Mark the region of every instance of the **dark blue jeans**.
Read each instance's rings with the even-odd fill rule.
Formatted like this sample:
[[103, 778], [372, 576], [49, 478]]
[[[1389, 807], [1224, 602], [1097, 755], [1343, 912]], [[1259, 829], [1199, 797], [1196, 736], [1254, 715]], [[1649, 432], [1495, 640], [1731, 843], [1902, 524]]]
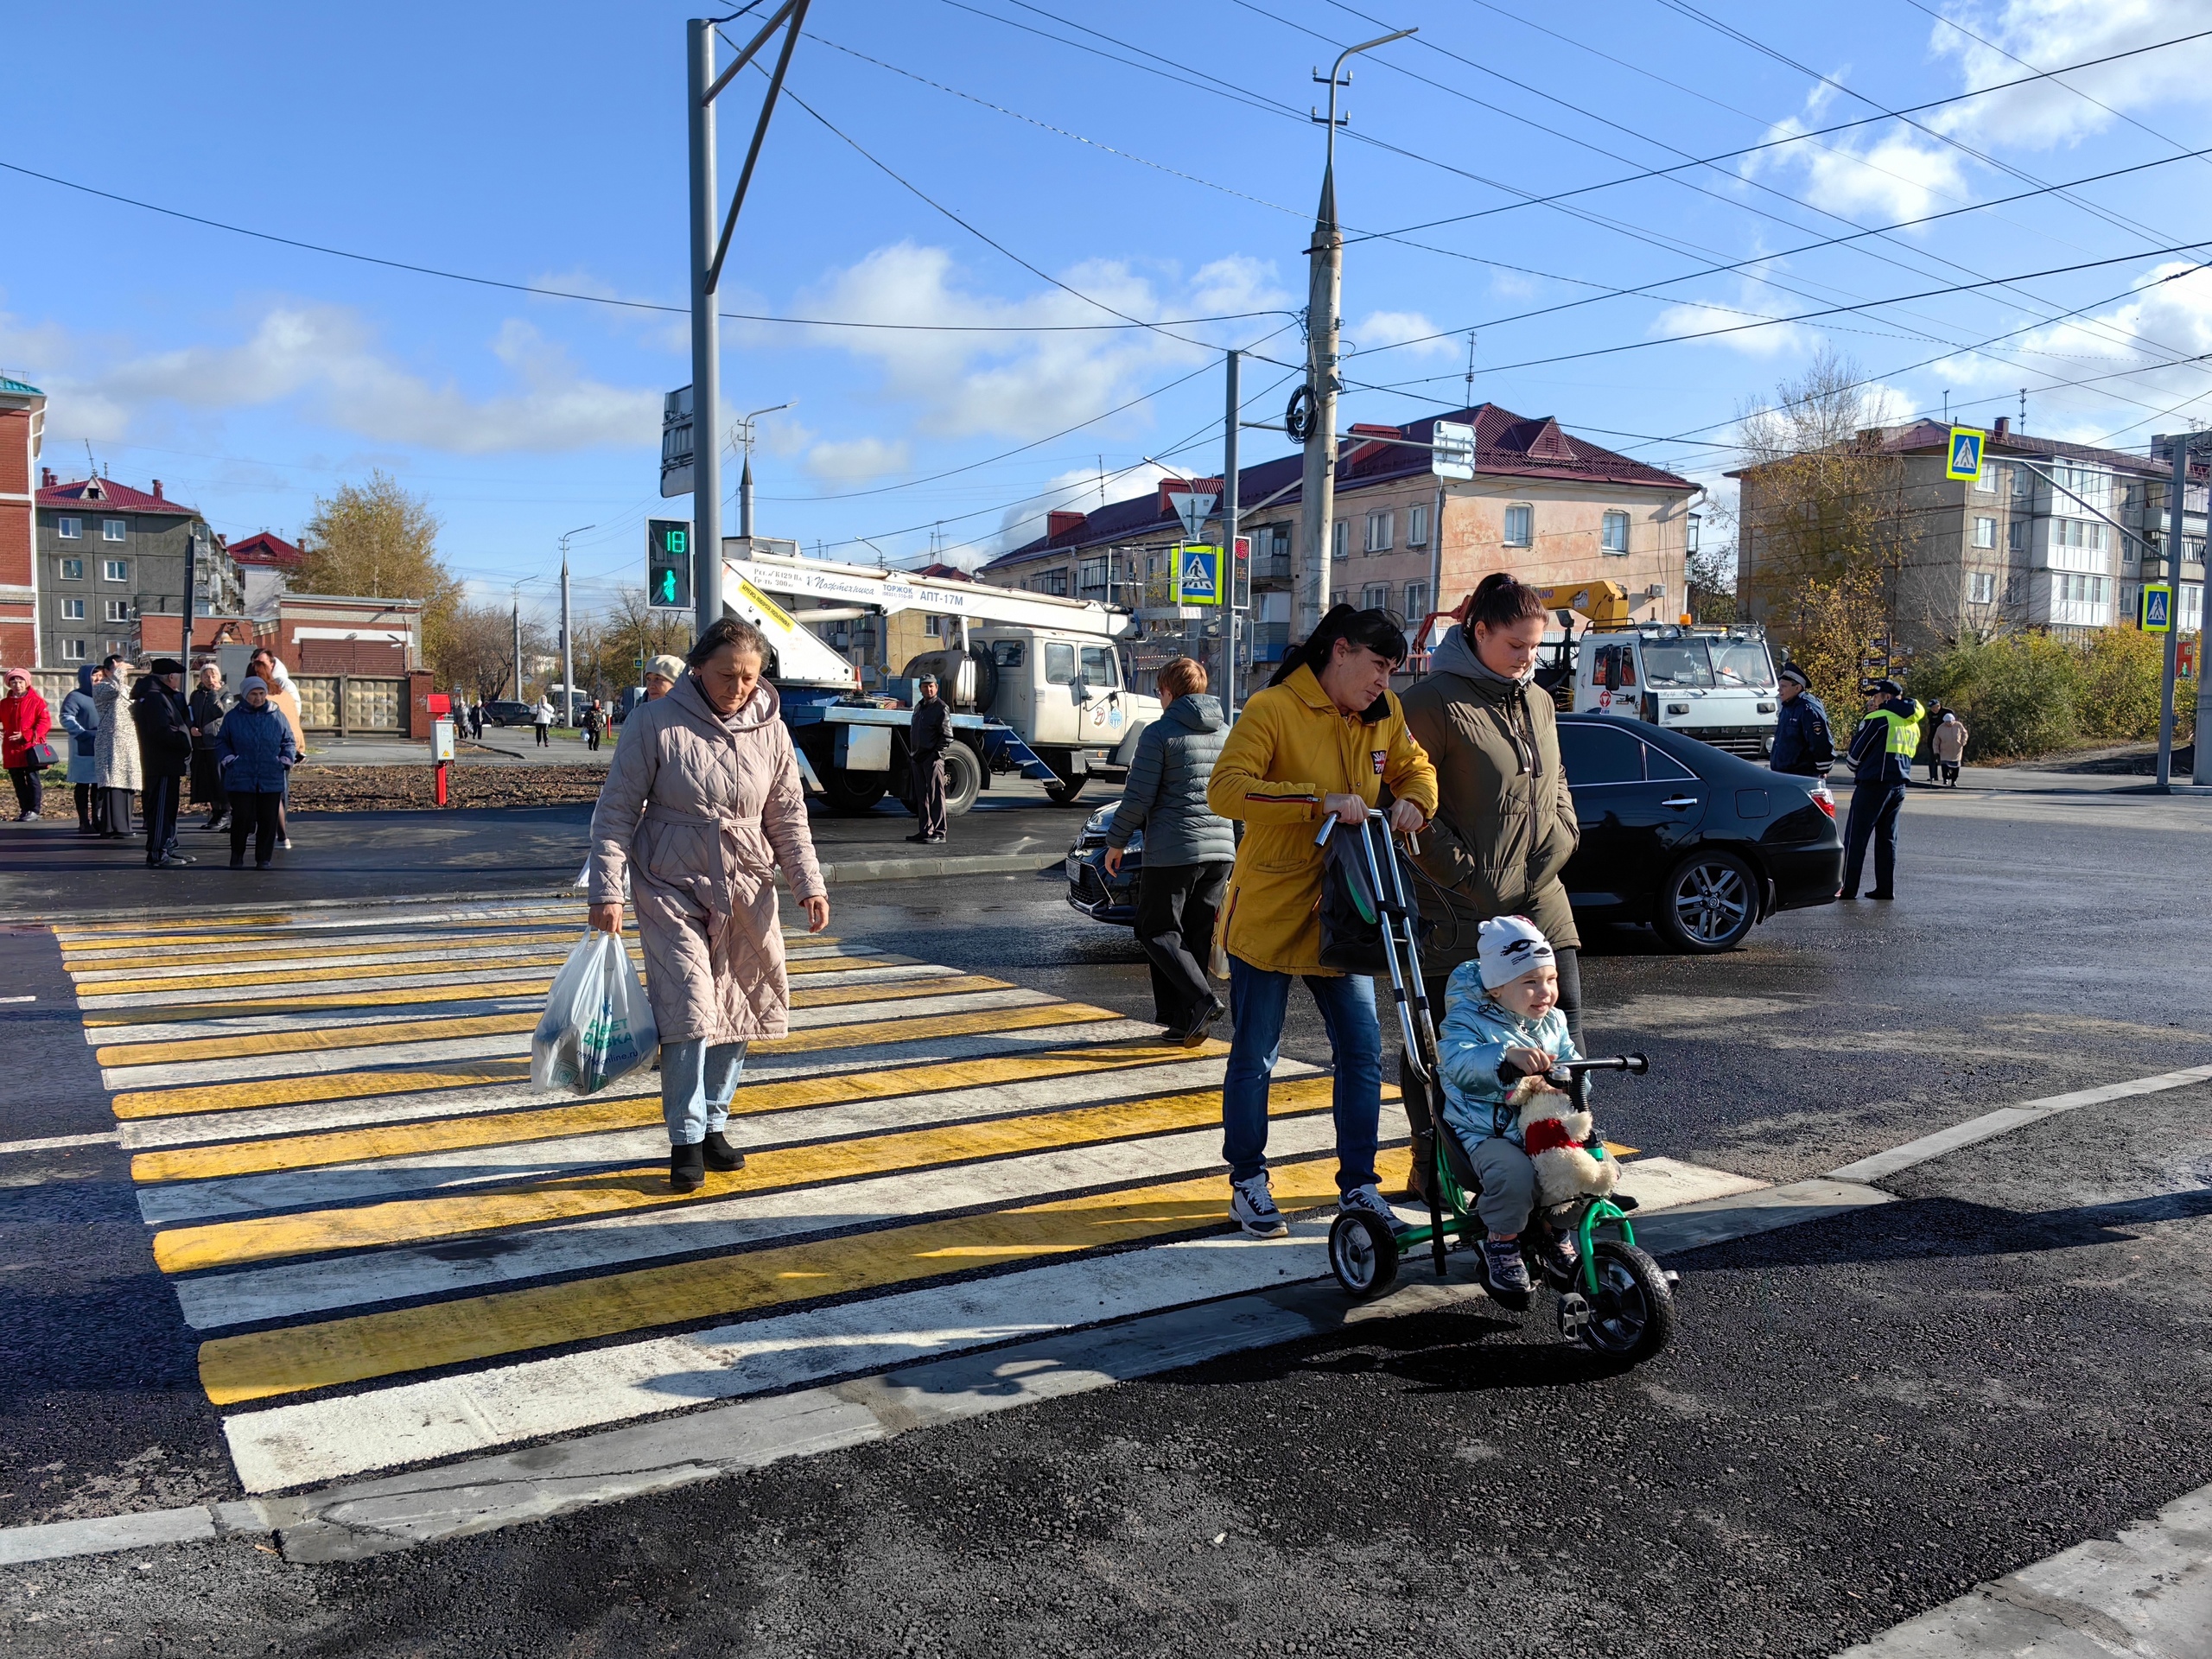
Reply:
[[[1232, 1038], [1224, 1089], [1224, 1155], [1235, 1181], [1248, 1179], [1266, 1168], [1270, 1075], [1279, 1058], [1293, 976], [1256, 968], [1233, 956], [1230, 959]], [[1375, 1182], [1381, 1081], [1381, 1045], [1372, 979], [1361, 976], [1305, 976], [1304, 981], [1318, 1004], [1331, 1042], [1334, 1067], [1333, 1109], [1340, 1192]]]

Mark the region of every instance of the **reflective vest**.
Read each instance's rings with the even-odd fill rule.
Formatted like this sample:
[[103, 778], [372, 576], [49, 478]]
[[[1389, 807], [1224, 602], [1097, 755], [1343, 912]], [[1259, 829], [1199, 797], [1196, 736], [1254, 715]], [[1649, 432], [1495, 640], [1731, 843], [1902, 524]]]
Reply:
[[1910, 716], [1903, 715], [1886, 707], [1874, 711], [1867, 718], [1884, 720], [1888, 723], [1885, 747], [1886, 753], [1901, 759], [1908, 770], [1919, 745], [1921, 725], [1925, 712], [1923, 705], [1915, 700]]

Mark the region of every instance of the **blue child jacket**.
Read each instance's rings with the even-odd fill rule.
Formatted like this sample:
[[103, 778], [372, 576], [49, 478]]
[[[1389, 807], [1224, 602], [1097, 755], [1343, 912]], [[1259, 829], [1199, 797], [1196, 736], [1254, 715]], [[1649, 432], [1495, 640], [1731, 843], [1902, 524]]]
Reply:
[[1556, 1005], [1536, 1021], [1523, 1021], [1490, 996], [1481, 982], [1478, 963], [1471, 960], [1453, 970], [1447, 985], [1446, 1021], [1439, 1040], [1446, 1120], [1465, 1146], [1498, 1135], [1517, 1147], [1522, 1145], [1517, 1110], [1507, 1103], [1513, 1085], [1501, 1080], [1497, 1071], [1508, 1047], [1526, 1046], [1548, 1052], [1560, 1062], [1581, 1058], [1573, 1041], [1565, 1016]]

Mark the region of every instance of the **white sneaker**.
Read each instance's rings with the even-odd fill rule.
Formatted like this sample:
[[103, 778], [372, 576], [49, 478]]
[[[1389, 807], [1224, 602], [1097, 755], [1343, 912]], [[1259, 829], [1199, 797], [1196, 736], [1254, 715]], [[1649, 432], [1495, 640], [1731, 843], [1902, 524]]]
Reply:
[[1279, 1237], [1288, 1232], [1287, 1225], [1271, 1195], [1268, 1175], [1263, 1171], [1244, 1180], [1232, 1182], [1231, 1214], [1248, 1235], [1258, 1237]]
[[1360, 1210], [1377, 1216], [1395, 1230], [1405, 1224], [1381, 1193], [1378, 1185], [1371, 1183], [1341, 1192], [1339, 1201], [1339, 1211]]

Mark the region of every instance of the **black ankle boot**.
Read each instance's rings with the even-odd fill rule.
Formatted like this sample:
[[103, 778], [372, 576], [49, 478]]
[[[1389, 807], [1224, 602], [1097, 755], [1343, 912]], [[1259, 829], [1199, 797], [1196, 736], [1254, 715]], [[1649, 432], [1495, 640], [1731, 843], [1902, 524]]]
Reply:
[[694, 1192], [702, 1185], [706, 1167], [704, 1142], [671, 1146], [670, 1183], [672, 1191], [681, 1193]]
[[726, 1173], [742, 1168], [745, 1163], [744, 1154], [729, 1142], [721, 1130], [709, 1132], [702, 1144], [705, 1168]]

